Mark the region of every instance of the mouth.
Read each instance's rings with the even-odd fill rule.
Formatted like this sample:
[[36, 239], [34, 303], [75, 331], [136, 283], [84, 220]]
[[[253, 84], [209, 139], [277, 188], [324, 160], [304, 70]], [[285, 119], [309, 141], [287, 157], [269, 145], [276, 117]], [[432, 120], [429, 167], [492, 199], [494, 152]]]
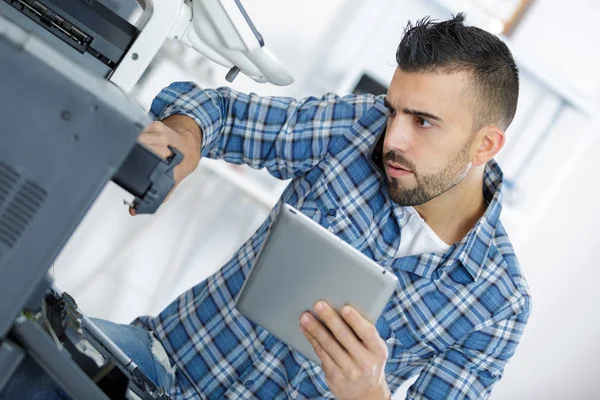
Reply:
[[393, 177], [395, 178], [407, 176], [411, 174], [413, 172], [405, 168], [398, 164], [391, 162], [387, 162], [386, 165], [386, 171], [389, 177]]

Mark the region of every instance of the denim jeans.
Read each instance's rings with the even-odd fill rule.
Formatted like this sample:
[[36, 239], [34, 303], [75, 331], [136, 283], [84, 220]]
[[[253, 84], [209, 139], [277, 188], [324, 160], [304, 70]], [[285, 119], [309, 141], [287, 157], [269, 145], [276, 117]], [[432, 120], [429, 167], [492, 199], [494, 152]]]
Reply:
[[[151, 333], [138, 327], [117, 324], [103, 320], [93, 319], [94, 323], [126, 354], [130, 357], [147, 376], [156, 384], [163, 387], [169, 392], [173, 384], [173, 372], [168, 370], [168, 366], [164, 365], [163, 357], [155, 350], [163, 348], [158, 345], [157, 341]], [[21, 364], [4, 389], [0, 394], [0, 400], [42, 400], [69, 399], [65, 392], [43, 371], [31, 357], [27, 357]]]

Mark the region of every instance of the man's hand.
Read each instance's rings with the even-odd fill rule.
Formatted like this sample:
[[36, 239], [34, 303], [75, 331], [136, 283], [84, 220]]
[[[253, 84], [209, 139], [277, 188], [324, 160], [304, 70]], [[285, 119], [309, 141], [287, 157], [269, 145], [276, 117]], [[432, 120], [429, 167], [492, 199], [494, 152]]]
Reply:
[[[166, 203], [173, 191], [185, 177], [195, 170], [200, 159], [201, 144], [202, 140], [201, 130], [194, 120], [184, 115], [173, 115], [160, 122], [156, 121], [151, 123], [139, 136], [138, 141], [156, 153], [156, 154], [165, 159], [171, 155], [171, 151], [167, 146], [171, 146], [183, 153], [183, 159], [181, 163], [173, 169], [175, 184], [165, 199]], [[135, 215], [135, 210], [130, 207], [129, 212], [131, 215]]]
[[314, 309], [319, 318], [323, 321], [324, 325], [308, 312], [301, 315], [300, 328], [321, 360], [327, 383], [331, 391], [340, 400], [382, 400], [391, 398], [391, 393], [385, 380], [385, 365], [387, 358], [387, 347], [384, 341], [379, 335], [374, 325], [364, 318], [350, 306], [344, 306], [341, 311], [341, 316], [331, 307], [322, 300], [315, 304]]

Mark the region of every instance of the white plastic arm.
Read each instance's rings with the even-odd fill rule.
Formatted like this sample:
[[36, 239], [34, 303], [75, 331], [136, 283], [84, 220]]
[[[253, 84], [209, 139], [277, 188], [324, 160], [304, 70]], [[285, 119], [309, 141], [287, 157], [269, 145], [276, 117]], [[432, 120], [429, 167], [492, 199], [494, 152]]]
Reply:
[[182, 18], [180, 23], [173, 30], [171, 36], [197, 51], [213, 61], [226, 67], [235, 67], [256, 81], [262, 83], [269, 82], [275, 85], [284, 86], [293, 83], [294, 78], [283, 66], [275, 56], [265, 47], [262, 38], [237, 0], [195, 0], [185, 3], [181, 15], [187, 15], [191, 12], [192, 20], [190, 24], [185, 24], [186, 18]]

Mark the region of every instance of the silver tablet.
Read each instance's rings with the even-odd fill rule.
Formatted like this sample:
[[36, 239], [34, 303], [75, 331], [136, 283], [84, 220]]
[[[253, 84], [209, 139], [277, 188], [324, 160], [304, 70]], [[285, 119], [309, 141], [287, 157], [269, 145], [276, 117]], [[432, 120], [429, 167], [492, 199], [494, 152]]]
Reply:
[[301, 313], [311, 310], [317, 300], [324, 300], [339, 312], [345, 304], [349, 304], [368, 320], [375, 324], [397, 285], [397, 276], [383, 268], [356, 249], [289, 205], [283, 204], [266, 240], [236, 300], [235, 306], [240, 313], [261, 326], [309, 359], [320, 365], [320, 360], [299, 328]]

